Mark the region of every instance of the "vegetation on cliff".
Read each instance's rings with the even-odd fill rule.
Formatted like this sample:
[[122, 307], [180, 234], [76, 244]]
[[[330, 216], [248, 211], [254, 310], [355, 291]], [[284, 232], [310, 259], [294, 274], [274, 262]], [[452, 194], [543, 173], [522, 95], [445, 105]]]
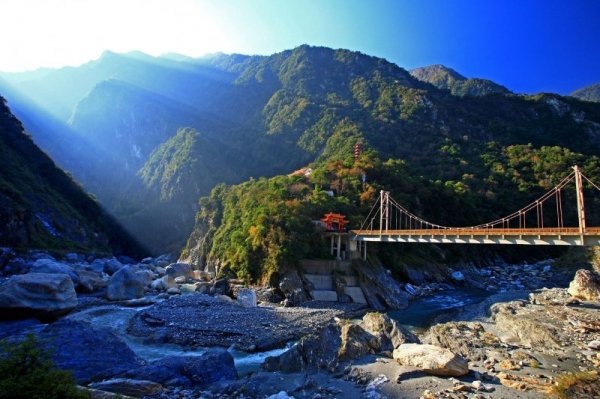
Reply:
[[51, 159], [34, 144], [30, 137], [25, 134], [20, 123], [10, 112], [6, 106], [4, 99], [0, 98], [0, 178], [0, 244], [21, 248], [34, 248], [60, 250], [79, 250], [86, 251], [143, 253], [140, 247], [111, 217], [106, 214], [94, 199], [84, 192], [72, 178], [56, 166]]

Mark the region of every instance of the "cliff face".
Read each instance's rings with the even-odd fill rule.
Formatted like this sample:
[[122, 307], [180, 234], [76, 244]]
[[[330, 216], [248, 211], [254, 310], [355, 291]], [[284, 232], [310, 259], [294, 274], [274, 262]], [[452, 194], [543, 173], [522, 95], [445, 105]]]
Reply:
[[0, 245], [16, 247], [39, 248], [59, 250], [71, 249], [107, 252], [118, 252], [141, 253], [141, 249], [95, 201], [87, 194], [64, 172], [57, 167], [50, 158], [35, 145], [29, 136], [24, 133], [22, 125], [11, 113], [5, 103], [4, 99], [0, 97]]

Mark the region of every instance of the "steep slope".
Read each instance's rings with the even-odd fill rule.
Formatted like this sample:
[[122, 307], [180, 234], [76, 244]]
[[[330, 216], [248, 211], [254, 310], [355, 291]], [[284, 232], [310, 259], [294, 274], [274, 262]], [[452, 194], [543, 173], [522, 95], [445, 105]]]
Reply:
[[572, 93], [571, 92], [571, 96], [585, 101], [600, 102], [600, 83], [597, 83], [577, 90]]
[[462, 97], [467, 96], [481, 96], [494, 93], [506, 94], [511, 92], [507, 88], [489, 80], [477, 78], [468, 79], [452, 69], [438, 64], [425, 67], [416, 68], [410, 71], [411, 75], [424, 82], [430, 83], [440, 89], [448, 90], [454, 95]]
[[[74, 155], [81, 163], [98, 164], [96, 175], [88, 177], [81, 174], [85, 167], [71, 171], [94, 193], [133, 230], [156, 235], [152, 242], [175, 248], [185, 224], [191, 231], [194, 211], [187, 204], [174, 216], [171, 210], [190, 202], [195, 193], [208, 194], [208, 182], [238, 182], [247, 177], [272, 176], [288, 172], [315, 161], [343, 160], [352, 153], [353, 144], [360, 140], [378, 153], [381, 159], [402, 159], [413, 172], [427, 179], [454, 187], [466, 187], [477, 193], [486, 192], [490, 169], [479, 155], [496, 146], [500, 152], [511, 145], [558, 146], [586, 155], [596, 155], [600, 149], [600, 108], [595, 104], [555, 95], [522, 96], [499, 94], [460, 97], [417, 79], [403, 69], [385, 60], [356, 52], [319, 47], [301, 46], [270, 56], [216, 55], [193, 61], [171, 57], [146, 62], [142, 55], [119, 58], [121, 66], [113, 71], [119, 80], [102, 81], [78, 104], [71, 120], [81, 137], [101, 138], [106, 154], [89, 158], [90, 151], [100, 151], [100, 144]], [[147, 162], [153, 147], [168, 139], [181, 127], [195, 127], [201, 133], [187, 155], [177, 162], [170, 162], [171, 152], [158, 151], [154, 160]], [[203, 157], [211, 161], [202, 168], [185, 165]], [[151, 66], [138, 70], [143, 79], [130, 72], [140, 68], [140, 61]], [[134, 171], [143, 166], [144, 183]], [[210, 180], [205, 172], [211, 164], [220, 166], [212, 169]], [[122, 165], [102, 162], [112, 157]], [[149, 229], [157, 220], [161, 220], [160, 228]], [[165, 164], [170, 169], [165, 180]], [[104, 173], [107, 167], [116, 173]], [[451, 74], [456, 82], [460, 75]]]
[[106, 51], [100, 58], [77, 67], [66, 67], [35, 74], [29, 73], [5, 73], [0, 76], [17, 90], [27, 95], [32, 101], [44, 105], [47, 111], [62, 121], [67, 121], [71, 116], [78, 102], [100, 82], [110, 79], [121, 80], [147, 90], [156, 92], [184, 104], [191, 106], [204, 106], [231, 81], [232, 75], [209, 66], [154, 57], [138, 52], [122, 54]]
[[24, 134], [22, 125], [9, 111], [4, 99], [0, 97], [0, 187], [0, 245], [6, 245], [22, 248], [38, 248], [58, 250], [74, 250], [129, 253], [141, 254], [141, 249], [118, 225], [113, 219], [106, 215], [97, 203], [90, 197], [67, 175], [61, 170], [57, 168], [50, 158], [35, 146], [30, 137]]

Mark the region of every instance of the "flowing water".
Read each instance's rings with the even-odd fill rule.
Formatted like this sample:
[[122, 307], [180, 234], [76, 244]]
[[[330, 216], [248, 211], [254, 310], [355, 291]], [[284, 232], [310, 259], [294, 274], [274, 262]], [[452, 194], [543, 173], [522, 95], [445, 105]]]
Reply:
[[[142, 339], [130, 335], [126, 332], [129, 321], [136, 313], [148, 307], [139, 307], [135, 308], [107, 305], [88, 309], [68, 316], [71, 319], [88, 322], [95, 326], [109, 329], [122, 338], [135, 353], [142, 359], [146, 361], [153, 361], [169, 356], [200, 356], [211, 348], [197, 348], [191, 349], [172, 344], [163, 344], [149, 343]], [[483, 290], [468, 288], [461, 289], [442, 291], [430, 296], [422, 297], [415, 300], [405, 309], [389, 312], [389, 316], [399, 321], [402, 325], [415, 332], [422, 332], [435, 323], [438, 318], [445, 316], [450, 317], [466, 306], [480, 303], [492, 294]], [[229, 348], [229, 352], [233, 357], [239, 375], [243, 375], [258, 370], [266, 358], [270, 356], [277, 356], [290, 348], [293, 343], [289, 343], [286, 347], [263, 352], [249, 353]]]
[[402, 310], [390, 311], [388, 315], [413, 332], [423, 332], [432, 325], [436, 323], [436, 320], [442, 317], [451, 319], [453, 314], [457, 314], [460, 310], [469, 305], [473, 305], [481, 302], [493, 294], [484, 290], [473, 288], [459, 288], [461, 289], [441, 291], [429, 296], [418, 298], [410, 303], [408, 307]]
[[[135, 308], [107, 305], [85, 310], [68, 316], [68, 318], [87, 322], [97, 327], [109, 329], [122, 338], [137, 356], [146, 361], [158, 360], [168, 356], [200, 356], [211, 348], [197, 348], [191, 349], [172, 344], [163, 344], [149, 343], [140, 338], [134, 337], [126, 333], [127, 326], [131, 318], [138, 312], [148, 307], [141, 307]], [[248, 353], [231, 348], [227, 350], [232, 356], [239, 375], [244, 375], [258, 370], [266, 358], [270, 356], [276, 356], [291, 348], [291, 343], [285, 347], [262, 352]]]

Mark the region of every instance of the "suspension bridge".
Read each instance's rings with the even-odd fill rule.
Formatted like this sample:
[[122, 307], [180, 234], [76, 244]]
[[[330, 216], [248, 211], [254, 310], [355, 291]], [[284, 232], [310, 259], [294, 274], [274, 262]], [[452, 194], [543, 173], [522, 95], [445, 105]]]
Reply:
[[[352, 240], [357, 241], [359, 252], [366, 252], [366, 242], [419, 243], [484, 244], [536, 245], [565, 245], [588, 246], [600, 245], [600, 227], [587, 227], [584, 193], [584, 182], [589, 184], [592, 188], [600, 191], [600, 187], [586, 177], [578, 166], [574, 166], [573, 171], [552, 189], [528, 205], [504, 217], [487, 223], [465, 227], [450, 227], [432, 223], [410, 212], [390, 196], [389, 192], [381, 191], [380, 196], [360, 228], [351, 231]], [[568, 187], [575, 186], [575, 200], [577, 207], [577, 223], [573, 226], [565, 226], [565, 215], [563, 195]]]

